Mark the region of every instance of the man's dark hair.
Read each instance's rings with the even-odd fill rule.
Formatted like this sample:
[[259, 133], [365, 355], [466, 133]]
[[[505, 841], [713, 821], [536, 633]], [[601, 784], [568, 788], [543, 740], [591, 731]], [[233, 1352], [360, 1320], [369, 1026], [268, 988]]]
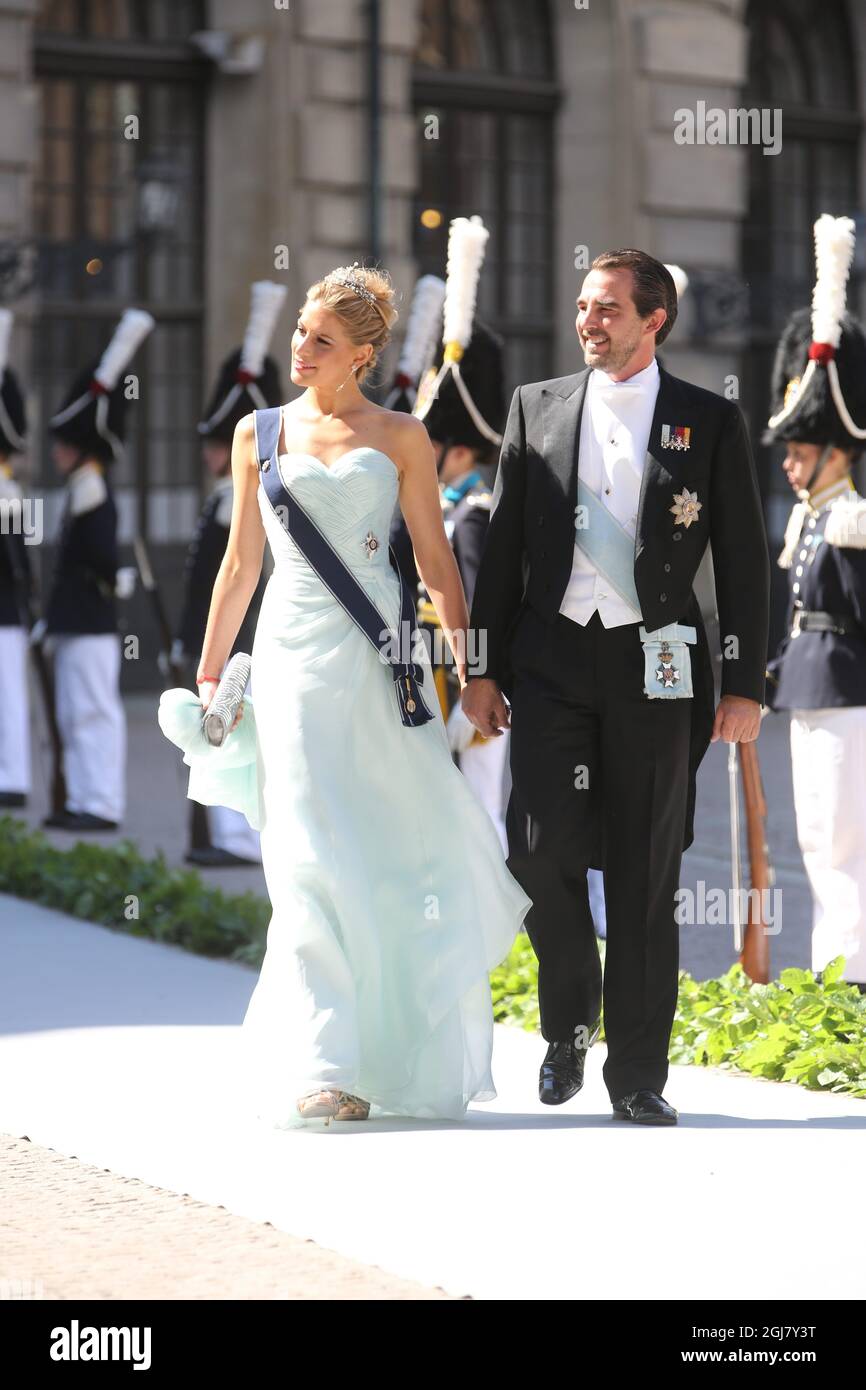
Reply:
[[664, 308], [668, 317], [655, 335], [656, 346], [660, 346], [668, 336], [676, 320], [678, 308], [678, 297], [675, 283], [666, 266], [645, 252], [634, 248], [627, 248], [603, 252], [592, 261], [591, 269], [627, 269], [633, 272], [633, 299], [638, 315], [646, 319], [656, 308]]

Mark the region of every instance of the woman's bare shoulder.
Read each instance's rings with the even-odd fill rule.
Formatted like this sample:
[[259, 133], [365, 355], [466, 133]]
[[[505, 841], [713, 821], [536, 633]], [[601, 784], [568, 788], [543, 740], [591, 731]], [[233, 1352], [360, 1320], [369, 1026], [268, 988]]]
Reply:
[[255, 430], [253, 414], [250, 413], [239, 420], [235, 427], [232, 454], [233, 472], [241, 462], [258, 472]]
[[427, 458], [432, 448], [426, 427], [421, 420], [407, 413], [382, 409], [382, 427], [387, 436], [389, 447], [388, 452], [403, 469], [410, 468]]

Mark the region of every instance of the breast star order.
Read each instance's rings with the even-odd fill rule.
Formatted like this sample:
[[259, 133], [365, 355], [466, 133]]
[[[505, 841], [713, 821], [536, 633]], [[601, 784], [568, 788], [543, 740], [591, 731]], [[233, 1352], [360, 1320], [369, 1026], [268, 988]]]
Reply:
[[697, 493], [692, 493], [686, 488], [679, 494], [673, 494], [675, 505], [668, 509], [674, 516], [677, 524], [681, 524], [687, 528], [698, 518], [698, 514], [703, 504], [697, 500]]

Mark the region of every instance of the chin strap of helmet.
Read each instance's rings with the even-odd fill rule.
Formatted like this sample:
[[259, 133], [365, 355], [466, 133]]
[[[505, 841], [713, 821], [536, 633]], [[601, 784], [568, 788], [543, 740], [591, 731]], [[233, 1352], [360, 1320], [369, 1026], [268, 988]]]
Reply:
[[801, 497], [805, 493], [803, 500], [809, 500], [814, 483], [816, 479], [820, 474], [835, 447], [832, 443], [828, 443], [824, 447], [818, 457], [809, 479], [804, 488], [800, 489], [800, 493]]

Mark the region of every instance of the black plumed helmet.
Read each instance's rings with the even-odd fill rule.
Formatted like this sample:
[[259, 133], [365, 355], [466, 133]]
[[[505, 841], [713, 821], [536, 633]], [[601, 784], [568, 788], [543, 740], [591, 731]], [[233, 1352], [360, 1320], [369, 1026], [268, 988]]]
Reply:
[[101, 358], [94, 361], [77, 375], [59, 410], [49, 419], [49, 428], [54, 438], [79, 449], [83, 453], [108, 463], [119, 458], [122, 453], [128, 403], [124, 371], [156, 323], [147, 311], [131, 308], [125, 310]]
[[[504, 425], [506, 410], [503, 363], [503, 340], [475, 316], [471, 338], [459, 361], [461, 377], [477, 410], [488, 426], [497, 434], [501, 434]], [[451, 444], [461, 444], [481, 449], [486, 453], [493, 448], [492, 442], [479, 430], [465, 404], [453, 376], [449, 373], [440, 385], [438, 393], [423, 419], [432, 440]], [[437, 370], [443, 359], [443, 348], [437, 363]]]
[[[98, 388], [93, 375], [99, 363], [97, 358], [77, 376], [50, 425], [52, 435], [58, 440], [77, 448], [88, 455], [107, 463], [115, 461], [126, 434], [127, 401], [122, 380], [113, 390], [107, 391]], [[86, 402], [66, 419], [59, 418], [77, 401], [87, 396]]]
[[0, 453], [7, 455], [21, 452], [26, 442], [26, 415], [24, 399], [17, 378], [8, 365], [2, 375], [2, 385], [0, 385]]
[[[864, 441], [852, 435], [841, 418], [833, 397], [827, 364], [818, 359], [807, 389], [802, 393], [801, 384], [809, 362], [809, 353], [812, 342], [812, 317], [810, 308], [801, 308], [792, 315], [782, 334], [777, 347], [771, 379], [771, 420], [794, 401], [794, 409], [776, 425], [768, 425], [762, 437], [764, 443], [792, 441], [862, 450]], [[858, 320], [847, 312], [842, 316], [840, 340], [832, 359], [835, 363], [841, 395], [854, 424], [866, 429], [866, 334]]]
[[198, 425], [198, 433], [202, 438], [231, 444], [236, 426], [241, 419], [256, 409], [263, 409], [281, 404], [283, 398], [278, 365], [270, 355], [265, 356], [261, 373], [256, 377], [241, 369], [242, 348], [237, 348], [223, 362], [203, 420]]

